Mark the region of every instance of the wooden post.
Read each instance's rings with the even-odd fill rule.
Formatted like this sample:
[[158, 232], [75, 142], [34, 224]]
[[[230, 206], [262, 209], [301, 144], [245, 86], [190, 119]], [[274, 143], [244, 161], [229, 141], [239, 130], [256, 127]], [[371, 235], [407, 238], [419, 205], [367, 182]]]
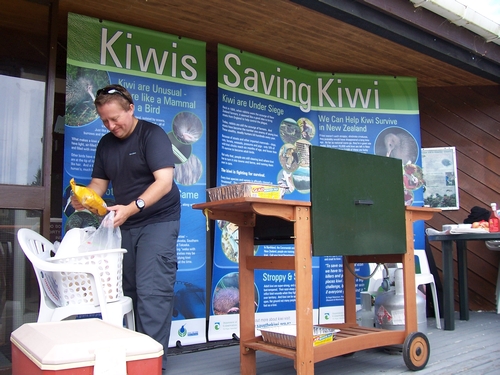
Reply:
[[240, 373], [243, 375], [256, 375], [256, 351], [244, 346], [244, 341], [255, 338], [255, 308], [254, 300], [255, 296], [254, 285], [254, 270], [247, 267], [247, 256], [253, 256], [254, 236], [254, 228], [251, 226], [239, 226], [239, 271], [240, 323]]
[[295, 221], [294, 225], [295, 239], [296, 301], [296, 322], [297, 326], [296, 349], [296, 366], [297, 374], [304, 375], [314, 375], [313, 324], [313, 306], [312, 283], [312, 261], [310, 207], [299, 207], [295, 206]]

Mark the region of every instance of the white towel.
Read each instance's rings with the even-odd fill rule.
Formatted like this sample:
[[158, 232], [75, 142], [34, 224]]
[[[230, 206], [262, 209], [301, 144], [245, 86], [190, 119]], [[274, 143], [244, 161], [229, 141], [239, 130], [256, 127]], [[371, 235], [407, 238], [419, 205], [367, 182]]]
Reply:
[[126, 349], [118, 346], [116, 347], [96, 348], [95, 353], [94, 375], [127, 375], [126, 366]]

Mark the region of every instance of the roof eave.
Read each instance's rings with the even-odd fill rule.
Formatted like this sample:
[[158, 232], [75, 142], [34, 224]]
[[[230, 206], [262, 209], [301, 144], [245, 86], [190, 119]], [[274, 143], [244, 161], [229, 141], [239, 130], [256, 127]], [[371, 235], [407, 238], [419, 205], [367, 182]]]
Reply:
[[458, 26], [445, 19], [441, 16], [421, 7], [415, 7], [409, 0], [291, 0], [301, 5], [317, 11], [415, 50], [500, 84], [500, 45], [488, 42], [481, 36], [463, 27]]

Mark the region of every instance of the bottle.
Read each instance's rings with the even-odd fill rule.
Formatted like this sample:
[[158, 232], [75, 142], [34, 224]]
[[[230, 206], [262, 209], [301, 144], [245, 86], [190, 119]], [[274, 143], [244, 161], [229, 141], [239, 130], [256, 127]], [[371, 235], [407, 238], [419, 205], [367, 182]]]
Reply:
[[491, 209], [492, 209], [489, 220], [489, 232], [500, 232], [500, 220], [497, 211], [496, 203], [491, 203]]

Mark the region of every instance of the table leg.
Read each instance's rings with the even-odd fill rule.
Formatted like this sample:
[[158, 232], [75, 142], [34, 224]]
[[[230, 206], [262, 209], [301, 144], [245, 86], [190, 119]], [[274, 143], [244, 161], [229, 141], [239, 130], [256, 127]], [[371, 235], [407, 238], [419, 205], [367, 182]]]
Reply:
[[295, 207], [295, 215], [294, 232], [296, 237], [294, 242], [295, 248], [296, 305], [296, 322], [297, 326], [296, 347], [296, 371], [297, 375], [314, 375], [313, 323], [313, 306], [312, 283], [312, 261], [310, 212], [310, 208], [299, 207]]
[[453, 265], [453, 255], [452, 240], [447, 241], [447, 240], [442, 242], [443, 273], [443, 298], [444, 326], [444, 330], [455, 330], [454, 313], [454, 288]]
[[255, 351], [245, 347], [244, 343], [249, 340], [255, 338], [255, 313], [254, 300], [255, 296], [254, 289], [254, 269], [247, 269], [246, 256], [253, 256], [253, 249], [254, 241], [253, 236], [254, 232], [253, 227], [239, 226], [239, 280], [240, 302], [240, 375], [256, 375], [256, 355]]
[[460, 320], [469, 320], [469, 310], [468, 287], [468, 275], [467, 252], [466, 240], [457, 240], [456, 243], [457, 251], [458, 273], [459, 302], [460, 310]]

